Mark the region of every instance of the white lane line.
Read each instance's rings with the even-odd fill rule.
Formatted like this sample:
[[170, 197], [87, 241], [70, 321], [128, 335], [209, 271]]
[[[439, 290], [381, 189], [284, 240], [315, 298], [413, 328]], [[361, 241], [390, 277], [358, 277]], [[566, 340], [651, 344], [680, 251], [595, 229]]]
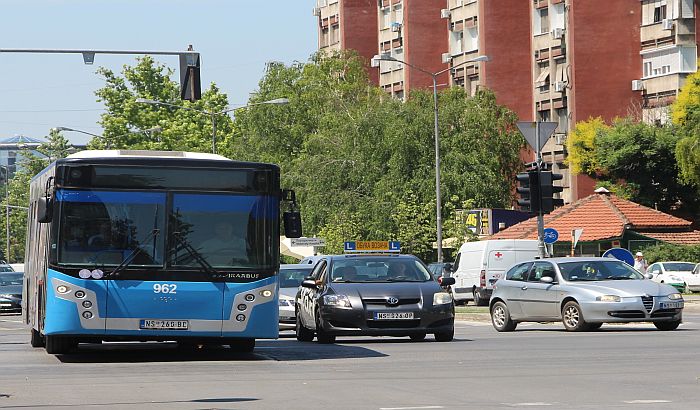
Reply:
[[378, 409], [380, 410], [414, 410], [433, 409], [442, 409], [445, 407], [441, 406], [415, 406], [413, 407], [388, 407]]
[[533, 406], [531, 407], [538, 406], [552, 406], [553, 404], [554, 403], [538, 402], [525, 402], [521, 403], [501, 403], [504, 405], [512, 407], [528, 407]]
[[630, 400], [628, 401], [623, 401], [624, 403], [629, 404], [652, 404], [667, 403], [671, 403], [671, 401], [667, 400]]

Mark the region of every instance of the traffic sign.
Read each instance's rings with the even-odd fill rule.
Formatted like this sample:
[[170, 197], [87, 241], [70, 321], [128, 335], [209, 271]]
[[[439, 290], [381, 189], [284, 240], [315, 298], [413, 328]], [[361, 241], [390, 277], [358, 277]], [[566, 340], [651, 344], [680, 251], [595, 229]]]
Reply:
[[524, 137], [529, 144], [536, 152], [540, 152], [541, 150], [557, 128], [558, 124], [557, 122], [539, 122], [539, 139], [537, 135], [537, 126], [538, 122], [528, 122], [523, 121], [517, 122], [517, 126]]
[[558, 240], [559, 234], [557, 230], [553, 228], [545, 228], [544, 231], [544, 235], [543, 239], [545, 243], [550, 244], [554, 243]]
[[626, 249], [622, 248], [613, 248], [606, 251], [602, 256], [607, 257], [614, 258], [625, 262], [631, 266], [634, 266], [634, 257], [630, 251]]
[[348, 241], [344, 243], [344, 248], [345, 252], [400, 252], [400, 242], [396, 241]]
[[299, 247], [320, 246], [325, 246], [325, 240], [320, 238], [291, 238], [291, 247]]

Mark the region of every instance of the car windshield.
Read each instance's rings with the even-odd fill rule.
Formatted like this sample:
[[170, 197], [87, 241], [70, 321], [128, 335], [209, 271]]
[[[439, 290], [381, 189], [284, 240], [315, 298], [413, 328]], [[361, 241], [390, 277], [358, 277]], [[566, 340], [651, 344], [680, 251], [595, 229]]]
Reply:
[[309, 265], [309, 268], [285, 268], [283, 265], [280, 270], [279, 277], [280, 288], [298, 288], [303, 280], [310, 275], [313, 266]]
[[645, 279], [640, 273], [627, 264], [621, 261], [609, 260], [611, 261], [591, 261], [569, 262], [559, 263], [558, 265], [563, 277], [567, 281], [594, 281], [617, 280], [632, 280]]
[[23, 272], [2, 272], [0, 275], [0, 286], [22, 285], [23, 277]]
[[333, 262], [331, 277], [332, 282], [423, 282], [431, 280], [431, 275], [420, 261], [414, 258], [380, 257], [350, 257]]
[[0, 272], [12, 272], [14, 271], [11, 266], [7, 265], [0, 265]]
[[686, 271], [688, 272], [693, 270], [695, 265], [693, 263], [675, 262], [673, 263], [663, 263], [663, 266], [666, 271], [677, 272], [682, 271]]
[[166, 193], [123, 191], [94, 191], [58, 190], [56, 197], [60, 204], [60, 229], [58, 237], [58, 261], [62, 264], [113, 266], [119, 265], [137, 249], [142, 248], [131, 264], [133, 266], [158, 266], [163, 264], [163, 236], [153, 232], [164, 232]]

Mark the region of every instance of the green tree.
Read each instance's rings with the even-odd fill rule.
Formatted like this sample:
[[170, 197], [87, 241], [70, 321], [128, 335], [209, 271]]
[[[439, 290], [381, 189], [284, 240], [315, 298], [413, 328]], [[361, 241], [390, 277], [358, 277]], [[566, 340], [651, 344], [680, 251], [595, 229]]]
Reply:
[[667, 243], [659, 243], [657, 244], [643, 249], [643, 251], [645, 258], [650, 264], [653, 263], [663, 261], [671, 261], [675, 260], [693, 262], [697, 263], [700, 262], [700, 245], [679, 245]]
[[609, 127], [600, 116], [595, 118], [591, 118], [586, 121], [578, 122], [567, 140], [567, 146], [568, 156], [567, 161], [570, 167], [571, 172], [575, 174], [586, 174], [593, 175], [600, 170], [595, 153], [597, 148], [596, 143], [597, 136], [608, 131]]
[[676, 155], [678, 162], [681, 177], [684, 182], [700, 187], [700, 72], [695, 72], [687, 77], [678, 97], [672, 106], [672, 116], [673, 122], [678, 128], [678, 132], [682, 137], [676, 147]]
[[[92, 138], [89, 148], [117, 148], [164, 150], [176, 150], [200, 152], [212, 152], [212, 117], [208, 113], [217, 113], [227, 108], [228, 102], [227, 97], [213, 83], [202, 93], [202, 99], [195, 102], [184, 101], [180, 99], [178, 84], [170, 79], [174, 71], [146, 56], [138, 59], [135, 66], [124, 65], [121, 77], [106, 68], [99, 68], [97, 73], [105, 79], [105, 86], [95, 92], [99, 101], [104, 103], [106, 111], [101, 117], [100, 124], [103, 128], [103, 139]], [[216, 115], [217, 140], [223, 145], [231, 138], [232, 122], [229, 116], [225, 114]], [[135, 102], [138, 97], [167, 103], [173, 106], [157, 105], [149, 105]], [[148, 134], [142, 131], [160, 126], [161, 132]]]

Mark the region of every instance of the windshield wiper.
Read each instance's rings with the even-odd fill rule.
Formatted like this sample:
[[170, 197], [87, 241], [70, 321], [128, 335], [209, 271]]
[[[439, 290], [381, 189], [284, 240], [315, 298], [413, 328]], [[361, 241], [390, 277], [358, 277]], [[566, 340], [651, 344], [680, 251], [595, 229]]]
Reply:
[[213, 276], [221, 277], [221, 273], [214, 268], [208, 262], [186, 239], [182, 237], [180, 232], [173, 232], [173, 235], [180, 244], [189, 254], [194, 260], [198, 262], [205, 272]]
[[[121, 271], [128, 267], [143, 250], [141, 244], [132, 250], [132, 251], [115, 269], [110, 272], [105, 274], [102, 278], [107, 278], [113, 276], [118, 276]], [[142, 241], [144, 244], [153, 239], [155, 244], [155, 237], [159, 236], [160, 230], [158, 229], [153, 229], [151, 233]]]
[[637, 278], [634, 278], [626, 276], [613, 276], [605, 278], [607, 280], [633, 280]]

